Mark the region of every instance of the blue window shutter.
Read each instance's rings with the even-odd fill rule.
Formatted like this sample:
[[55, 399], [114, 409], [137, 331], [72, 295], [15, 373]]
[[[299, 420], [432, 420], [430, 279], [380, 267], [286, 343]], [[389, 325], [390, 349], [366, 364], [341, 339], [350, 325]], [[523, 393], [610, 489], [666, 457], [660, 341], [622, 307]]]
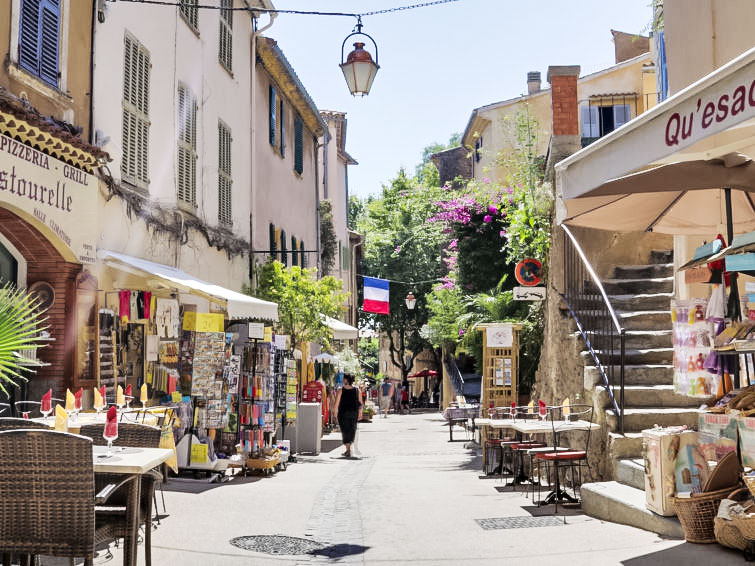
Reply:
[[274, 86], [270, 85], [269, 88], [269, 142], [274, 148], [276, 145], [276, 125], [276, 91]]
[[20, 66], [38, 76], [39, 70], [39, 53], [40, 19], [39, 15], [40, 9], [40, 0], [22, 0], [20, 11], [19, 40], [18, 53]]
[[60, 7], [57, 0], [42, 0], [40, 7], [40, 27], [41, 31], [40, 35], [39, 62], [40, 67], [39, 74], [40, 78], [49, 84], [58, 87], [59, 39], [59, 33]]

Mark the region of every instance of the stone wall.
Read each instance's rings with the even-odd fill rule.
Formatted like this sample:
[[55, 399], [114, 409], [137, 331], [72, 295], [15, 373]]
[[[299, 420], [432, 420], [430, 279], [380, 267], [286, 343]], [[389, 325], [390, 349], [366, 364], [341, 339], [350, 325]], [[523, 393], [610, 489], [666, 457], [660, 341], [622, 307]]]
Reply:
[[473, 164], [469, 152], [466, 148], [460, 146], [432, 154], [430, 158], [437, 168], [439, 172], [440, 184], [442, 186], [458, 177], [465, 179], [471, 179], [473, 176]]

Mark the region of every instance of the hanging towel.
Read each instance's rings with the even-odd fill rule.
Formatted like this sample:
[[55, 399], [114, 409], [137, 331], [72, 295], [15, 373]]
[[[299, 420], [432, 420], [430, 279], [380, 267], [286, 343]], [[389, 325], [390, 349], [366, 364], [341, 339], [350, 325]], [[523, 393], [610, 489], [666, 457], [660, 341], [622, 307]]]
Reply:
[[143, 319], [150, 319], [151, 314], [152, 310], [151, 309], [152, 293], [146, 290], [143, 294]]
[[138, 292], [132, 291], [130, 294], [130, 313], [129, 320], [134, 321], [138, 316], [137, 302]]
[[145, 297], [143, 291], [139, 291], [136, 295], [137, 317], [139, 320], [146, 318], [144, 314], [145, 312]]
[[128, 322], [130, 315], [130, 300], [131, 292], [128, 290], [120, 290], [119, 293], [119, 316], [122, 322]]

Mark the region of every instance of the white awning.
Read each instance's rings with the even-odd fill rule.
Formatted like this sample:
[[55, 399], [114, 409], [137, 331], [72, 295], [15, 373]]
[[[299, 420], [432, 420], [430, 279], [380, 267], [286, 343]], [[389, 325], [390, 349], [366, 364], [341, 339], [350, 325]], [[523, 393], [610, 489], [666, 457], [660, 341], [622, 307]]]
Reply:
[[98, 250], [98, 256], [109, 266], [129, 272], [133, 269], [166, 281], [169, 287], [174, 287], [180, 290], [201, 295], [208, 299], [225, 305], [229, 319], [260, 319], [278, 321], [278, 304], [271, 302], [265, 301], [213, 284], [201, 280], [179, 269], [128, 255], [106, 250]]
[[345, 340], [358, 339], [358, 329], [341, 321], [325, 316], [325, 323], [333, 331], [333, 338], [337, 340]]
[[[755, 144], [755, 48], [752, 48], [614, 131], [558, 163], [555, 169], [559, 196], [564, 200], [578, 198], [609, 181], [649, 167], [686, 161], [714, 159], [733, 152], [755, 155], [752, 148]], [[563, 209], [558, 219], [563, 220]]]

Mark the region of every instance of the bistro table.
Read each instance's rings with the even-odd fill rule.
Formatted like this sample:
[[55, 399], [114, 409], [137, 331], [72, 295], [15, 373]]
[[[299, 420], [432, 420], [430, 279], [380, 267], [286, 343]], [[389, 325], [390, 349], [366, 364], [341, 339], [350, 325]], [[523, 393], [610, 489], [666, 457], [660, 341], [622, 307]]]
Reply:
[[[67, 423], [68, 432], [75, 434], [79, 434], [81, 426], [100, 423], [105, 425], [106, 419], [106, 413], [104, 410], [101, 414], [93, 413], [80, 413], [74, 417], [69, 417]], [[132, 421], [128, 415], [123, 422], [136, 422], [143, 424], [154, 426], [158, 424], [158, 417], [154, 415], [148, 415], [142, 420], [136, 421]], [[44, 424], [54, 429], [55, 424], [55, 416], [49, 416], [47, 417], [39, 417], [31, 419], [32, 421]]]
[[[598, 424], [582, 420], [571, 421], [567, 420], [559, 420], [555, 421], [545, 420], [520, 420], [514, 422], [511, 428], [523, 434], [545, 434], [556, 431], [553, 440], [554, 449], [559, 446], [558, 435], [563, 432], [580, 431], [590, 431], [600, 429]], [[561, 489], [558, 471], [558, 459], [554, 459], [555, 477], [555, 484], [554, 488], [543, 500], [541, 504], [545, 505], [556, 502], [567, 500], [572, 503], [577, 503], [576, 499], [569, 495], [566, 491]]]
[[[108, 446], [93, 445], [93, 451], [94, 473], [118, 474], [132, 476], [141, 476], [168, 460], [174, 454], [171, 449], [155, 448], [119, 447], [115, 444], [111, 449], [111, 455], [107, 456]], [[128, 504], [137, 511], [133, 513], [133, 521], [129, 528], [132, 532], [129, 543], [131, 545], [129, 566], [136, 566], [137, 544], [139, 525], [139, 513], [141, 481], [136, 481], [131, 500]]]
[[473, 434], [475, 429], [475, 420], [480, 410], [479, 405], [471, 405], [473, 406], [459, 407], [447, 407], [443, 413], [443, 417], [448, 421], [449, 431], [449, 442], [453, 442], [453, 427], [455, 423], [464, 422], [468, 419], [472, 419], [472, 428]]

